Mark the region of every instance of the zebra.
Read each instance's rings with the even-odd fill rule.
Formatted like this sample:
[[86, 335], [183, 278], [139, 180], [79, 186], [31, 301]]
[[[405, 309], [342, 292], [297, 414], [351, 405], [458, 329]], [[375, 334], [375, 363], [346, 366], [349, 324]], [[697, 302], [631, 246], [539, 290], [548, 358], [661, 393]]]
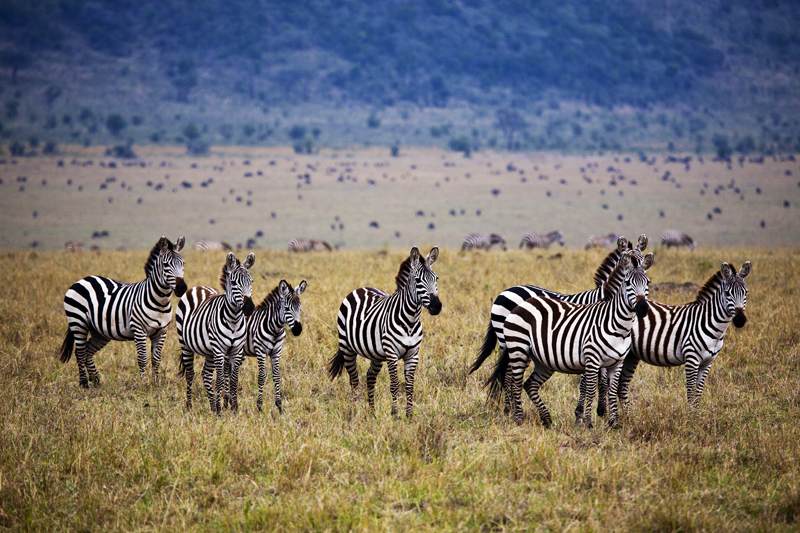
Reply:
[[98, 276], [89, 276], [74, 283], [65, 294], [64, 305], [68, 326], [60, 352], [60, 361], [65, 364], [70, 360], [74, 346], [78, 367], [80, 387], [88, 388], [89, 380], [99, 387], [100, 378], [92, 357], [111, 340], [135, 342], [140, 375], [144, 379], [147, 362], [147, 338], [151, 339], [151, 360], [153, 381], [157, 381], [166, 330], [172, 318], [171, 295], [182, 296], [186, 290], [184, 279], [184, 261], [179, 253], [185, 243], [184, 237], [180, 237], [174, 244], [163, 235], [151, 250], [144, 266], [146, 278], [140, 282], [129, 284]]
[[345, 298], [340, 307], [337, 320], [339, 344], [337, 352], [329, 362], [328, 373], [331, 380], [341, 375], [343, 367], [348, 371], [354, 402], [359, 379], [357, 369], [357, 354], [370, 360], [370, 366], [366, 376], [369, 407], [374, 410], [374, 388], [377, 377], [385, 360], [390, 376], [390, 389], [392, 397], [391, 415], [397, 416], [397, 396], [399, 389], [397, 366], [399, 360], [403, 359], [406, 394], [406, 418], [412, 418], [414, 375], [418, 362], [419, 348], [424, 334], [420, 318], [422, 306], [432, 315], [438, 315], [442, 308], [437, 287], [438, 276], [431, 268], [438, 257], [438, 247], [433, 247], [423, 261], [417, 247], [413, 247], [408, 258], [403, 261], [395, 278], [397, 291], [390, 295], [378, 289], [367, 287], [356, 289]]
[[618, 397], [624, 405], [628, 402], [628, 388], [639, 361], [662, 367], [685, 365], [687, 399], [692, 408], [698, 406], [710, 367], [723, 346], [724, 335], [730, 322], [737, 328], [743, 327], [747, 320], [744, 312], [748, 290], [745, 281], [751, 271], [751, 263], [747, 260], [738, 272], [727, 262], [723, 263], [719, 271], [709, 278], [693, 302], [677, 306], [672, 306], [652, 301], [647, 315], [639, 319], [632, 332], [632, 347], [624, 361], [619, 380]]
[[70, 253], [74, 253], [83, 252], [85, 249], [83, 243], [77, 243], [73, 241], [67, 241], [65, 244], [65, 252]]
[[618, 239], [620, 235], [616, 233], [608, 233], [610, 234], [596, 235], [592, 235], [587, 239], [587, 243], [583, 249], [587, 250], [594, 248], [606, 248], [613, 245]]
[[662, 233], [661, 242], [662, 246], [666, 246], [668, 248], [675, 246], [676, 247], [684, 246], [688, 247], [690, 251], [694, 251], [696, 244], [692, 238], [679, 230], [667, 230]]
[[[620, 236], [617, 242], [617, 248], [608, 254], [596, 271], [594, 278], [596, 288], [585, 292], [567, 295], [532, 285], [519, 285], [505, 290], [493, 301], [490, 320], [483, 343], [477, 358], [470, 368], [469, 374], [475, 372], [494, 351], [497, 344], [500, 344], [500, 357], [495, 366], [495, 375], [505, 375], [505, 370], [508, 364], [508, 354], [503, 329], [506, 318], [515, 308], [529, 298], [535, 296], [559, 299], [578, 304], [588, 304], [602, 301], [604, 297], [605, 285], [609, 275], [613, 271], [624, 251], [630, 249], [635, 253], [640, 263], [644, 261], [642, 253], [647, 247], [648, 241], [646, 234], [641, 234], [636, 245], [632, 246], [624, 237]], [[502, 393], [503, 381], [495, 379], [494, 376], [487, 381], [490, 399], [498, 399]], [[604, 400], [605, 396], [604, 392], [605, 380], [601, 379], [601, 400], [598, 406], [602, 416], [605, 407]], [[510, 409], [510, 396], [506, 393], [506, 409]]]
[[[252, 301], [252, 278], [248, 271], [254, 265], [255, 257], [251, 252], [242, 264], [230, 251], [220, 273], [220, 283], [224, 292], [211, 287], [197, 286], [187, 291], [179, 302], [176, 313], [176, 325], [181, 348], [179, 375], [185, 376], [187, 386], [186, 397], [186, 408], [190, 409], [192, 405], [192, 384], [194, 376], [194, 353], [205, 357], [202, 376], [212, 412], [220, 413], [221, 390], [224, 383], [227, 389], [228, 384], [224, 378], [224, 363], [227, 358], [230, 362], [230, 401], [232, 410], [237, 411], [238, 371], [243, 359], [243, 350], [246, 338], [246, 318], [252, 314], [255, 307]], [[214, 369], [217, 373], [216, 396], [212, 384]]]
[[302, 238], [292, 238], [289, 242], [288, 247], [288, 251], [293, 252], [305, 252], [328, 251], [332, 251], [331, 245], [324, 241]]
[[[549, 427], [553, 421], [539, 394], [539, 389], [556, 371], [571, 374], [583, 373], [586, 379], [581, 388], [581, 394], [586, 400], [587, 415], [577, 420], [591, 427], [591, 408], [600, 368], [608, 367], [610, 386], [610, 427], [618, 427], [618, 412], [616, 403], [619, 372], [631, 344], [631, 330], [635, 324], [635, 316], [643, 317], [648, 311], [648, 278], [645, 271], [653, 265], [653, 253], [647, 254], [641, 264], [634, 251], [625, 251], [606, 282], [607, 287], [613, 280], [622, 280], [619, 290], [605, 292], [603, 301], [584, 305], [535, 296], [528, 299], [511, 313], [505, 321], [504, 330], [509, 358], [508, 368], [503, 376], [506, 390], [510, 391], [512, 417], [521, 424], [523, 412], [519, 389], [523, 387], [535, 405], [544, 426]], [[523, 385], [522, 380], [525, 369], [532, 360], [535, 369]]]
[[[275, 393], [275, 405], [282, 414], [279, 366], [282, 348], [286, 335], [284, 326], [288, 326], [294, 336], [299, 336], [302, 331], [300, 316], [301, 306], [300, 297], [306, 289], [308, 283], [304, 279], [295, 289], [284, 280], [281, 280], [278, 286], [270, 292], [247, 319], [246, 336], [244, 347], [244, 356], [257, 357], [258, 367], [258, 385], [259, 389], [257, 403], [258, 412], [262, 412], [263, 398], [263, 390], [266, 377], [265, 365], [267, 356], [270, 356]], [[226, 364], [226, 373], [231, 365]]]
[[535, 233], [527, 233], [520, 242], [519, 248], [521, 249], [525, 248], [530, 249], [537, 247], [548, 249], [551, 244], [557, 241], [562, 246], [564, 246], [563, 236], [560, 231], [553, 231], [545, 234]]
[[500, 245], [503, 250], [507, 250], [506, 240], [501, 235], [494, 233], [488, 235], [484, 234], [469, 234], [463, 239], [461, 251], [468, 251], [476, 248], [488, 251], [492, 245]]
[[196, 251], [206, 252], [211, 251], [232, 251], [232, 247], [228, 243], [224, 242], [216, 241], [205, 239], [196, 239], [193, 245], [193, 250]]

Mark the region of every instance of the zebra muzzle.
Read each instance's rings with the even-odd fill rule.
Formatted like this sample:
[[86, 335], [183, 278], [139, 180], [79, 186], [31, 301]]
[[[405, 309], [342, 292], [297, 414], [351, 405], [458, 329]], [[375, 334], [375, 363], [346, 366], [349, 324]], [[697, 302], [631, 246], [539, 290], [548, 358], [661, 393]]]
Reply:
[[740, 328], [744, 326], [747, 322], [747, 318], [742, 308], [736, 308], [735, 313], [733, 320], [733, 323], [736, 328]]
[[637, 296], [637, 301], [634, 307], [636, 314], [639, 318], [644, 318], [648, 313], [649, 309], [649, 305], [647, 299], [643, 296]]
[[245, 317], [251, 316], [255, 308], [255, 306], [251, 298], [252, 297], [244, 297], [244, 304], [242, 309]]
[[430, 314], [435, 316], [439, 314], [442, 308], [442, 304], [440, 300], [435, 294], [430, 297], [430, 302], [427, 308]]
[[299, 336], [302, 332], [302, 324], [299, 322], [295, 322], [294, 326], [292, 326], [291, 331], [294, 336]]
[[183, 296], [187, 290], [187, 285], [182, 277], [176, 277], [175, 280], [176, 281], [174, 290], [174, 294], [179, 298]]

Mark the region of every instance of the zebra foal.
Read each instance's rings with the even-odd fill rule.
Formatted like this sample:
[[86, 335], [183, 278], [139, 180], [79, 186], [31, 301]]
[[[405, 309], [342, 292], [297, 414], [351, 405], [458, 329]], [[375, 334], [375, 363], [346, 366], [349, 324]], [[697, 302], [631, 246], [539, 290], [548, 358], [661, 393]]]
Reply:
[[[611, 394], [609, 425], [618, 426], [618, 413], [616, 399], [619, 371], [631, 344], [630, 332], [635, 323], [635, 315], [644, 316], [648, 309], [648, 278], [645, 271], [653, 264], [653, 254], [648, 254], [641, 264], [633, 251], [626, 251], [605, 284], [622, 279], [618, 291], [604, 293], [604, 300], [593, 304], [581, 305], [550, 298], [532, 297], [520, 305], [505, 319], [504, 330], [510, 362], [504, 376], [506, 390], [510, 391], [512, 416], [518, 423], [522, 422], [522, 407], [519, 389], [524, 388], [536, 407], [543, 423], [548, 428], [553, 421], [539, 394], [540, 387], [556, 372], [575, 374], [585, 373], [586, 379], [581, 395], [586, 397], [587, 414], [581, 421], [591, 427], [591, 407], [597, 384], [597, 376], [600, 368], [608, 368]], [[533, 374], [522, 384], [524, 371], [531, 361], [534, 365]]]
[[129, 284], [98, 276], [89, 276], [74, 283], [65, 294], [64, 305], [68, 326], [60, 351], [61, 363], [67, 363], [75, 350], [78, 367], [80, 387], [87, 388], [90, 380], [98, 386], [101, 381], [92, 357], [111, 340], [135, 342], [140, 375], [144, 378], [147, 362], [147, 338], [151, 340], [151, 362], [154, 381], [158, 379], [162, 348], [166, 334], [166, 329], [172, 318], [171, 295], [182, 296], [186, 290], [184, 279], [184, 261], [178, 252], [184, 247], [185, 237], [180, 237], [174, 244], [163, 235], [152, 249], [144, 266], [146, 279], [137, 283]]
[[[230, 251], [221, 270], [220, 283], [224, 292], [205, 286], [194, 287], [186, 292], [180, 300], [176, 313], [176, 325], [181, 348], [181, 354], [179, 374], [185, 376], [187, 386], [186, 397], [187, 410], [192, 407], [192, 384], [194, 376], [194, 355], [199, 354], [205, 358], [202, 376], [212, 412], [219, 414], [223, 383], [229, 385], [224, 378], [224, 362], [230, 359], [230, 397], [231, 407], [235, 412], [238, 407], [237, 395], [239, 367], [242, 361], [246, 334], [246, 317], [252, 314], [255, 307], [252, 301], [252, 278], [248, 271], [253, 266], [255, 259], [251, 252], [242, 264]], [[216, 369], [216, 393], [211, 383]]]
[[427, 308], [431, 315], [436, 315], [441, 311], [442, 305], [438, 295], [437, 281], [438, 277], [431, 267], [438, 258], [438, 247], [433, 247], [425, 259], [421, 258], [418, 248], [413, 247], [408, 258], [403, 261], [395, 278], [397, 291], [390, 295], [378, 289], [368, 287], [356, 289], [345, 298], [340, 307], [337, 322], [339, 342], [338, 350], [329, 363], [328, 372], [331, 381], [339, 376], [345, 368], [349, 374], [354, 402], [359, 381], [357, 366], [357, 354], [370, 360], [370, 366], [366, 376], [369, 407], [374, 409], [374, 388], [377, 377], [385, 361], [389, 372], [392, 401], [391, 414], [397, 416], [397, 397], [399, 390], [397, 371], [398, 361], [403, 359], [406, 395], [406, 417], [412, 418], [414, 376], [418, 361], [419, 349], [423, 336], [423, 330], [420, 318], [422, 308]]

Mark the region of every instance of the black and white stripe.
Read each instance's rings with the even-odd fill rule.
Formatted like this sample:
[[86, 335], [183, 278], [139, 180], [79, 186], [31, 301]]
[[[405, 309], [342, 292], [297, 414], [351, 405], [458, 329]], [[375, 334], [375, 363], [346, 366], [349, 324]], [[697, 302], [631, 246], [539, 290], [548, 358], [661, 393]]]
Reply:
[[285, 326], [291, 330], [295, 337], [302, 333], [302, 324], [300, 320], [301, 305], [300, 298], [307, 286], [305, 279], [295, 288], [282, 279], [279, 284], [255, 309], [252, 315], [247, 318], [247, 332], [243, 355], [257, 358], [258, 366], [258, 390], [257, 409], [262, 412], [264, 383], [266, 379], [265, 363], [268, 356], [270, 359], [275, 390], [275, 405], [282, 414], [282, 403], [280, 385], [280, 373], [279, 369], [282, 347], [286, 337]]
[[289, 242], [288, 247], [288, 251], [293, 252], [307, 252], [328, 251], [332, 251], [331, 245], [324, 241], [304, 238], [292, 238]]
[[[230, 363], [230, 400], [233, 411], [237, 410], [238, 371], [242, 362], [246, 333], [246, 317], [252, 314], [255, 306], [252, 301], [252, 278], [248, 271], [254, 265], [254, 253], [249, 254], [243, 265], [230, 251], [221, 270], [220, 283], [225, 292], [202, 286], [191, 288], [180, 300], [176, 313], [176, 325], [181, 348], [180, 374], [185, 375], [187, 386], [186, 407], [192, 408], [192, 385], [194, 374], [194, 355], [199, 354], [205, 358], [202, 376], [212, 412], [220, 413], [220, 402], [223, 383], [228, 387], [224, 374], [224, 364], [227, 358]], [[216, 394], [211, 385], [215, 369], [217, 373]]]
[[181, 236], [174, 245], [163, 235], [152, 249], [144, 266], [146, 279], [137, 283], [129, 284], [98, 276], [90, 276], [74, 283], [66, 293], [64, 303], [68, 327], [60, 352], [62, 363], [70, 360], [74, 346], [79, 370], [79, 382], [82, 387], [88, 387], [89, 379], [99, 386], [99, 376], [92, 357], [111, 340], [135, 342], [140, 375], [144, 378], [147, 361], [146, 339], [151, 339], [151, 361], [154, 381], [158, 378], [162, 347], [166, 334], [166, 329], [172, 318], [171, 297], [173, 290], [177, 296], [183, 295], [186, 289], [184, 281], [184, 261], [178, 252], [183, 248], [185, 240]]
[[662, 233], [661, 242], [662, 246], [666, 246], [667, 248], [674, 247], [687, 247], [692, 251], [694, 251], [696, 244], [692, 238], [686, 234], [678, 230], [667, 230]]
[[196, 239], [193, 245], [193, 250], [196, 251], [206, 252], [211, 251], [231, 251], [232, 249], [228, 243], [206, 239]]
[[494, 233], [490, 234], [469, 234], [463, 239], [462, 246], [462, 251], [468, 251], [474, 249], [482, 249], [487, 251], [494, 245], [499, 245], [503, 250], [507, 250], [506, 240], [501, 235]]
[[328, 372], [331, 380], [340, 375], [344, 367], [348, 371], [354, 401], [359, 380], [357, 368], [357, 354], [371, 360], [366, 379], [369, 405], [374, 409], [374, 388], [377, 376], [385, 361], [389, 372], [392, 401], [392, 415], [397, 415], [397, 398], [399, 387], [397, 372], [398, 361], [403, 359], [406, 394], [406, 416], [411, 419], [413, 408], [413, 394], [414, 376], [418, 361], [419, 349], [423, 336], [423, 330], [420, 318], [422, 308], [427, 308], [431, 315], [436, 315], [441, 311], [442, 305], [439, 299], [437, 285], [438, 276], [431, 268], [438, 256], [438, 248], [434, 247], [423, 261], [418, 250], [415, 246], [401, 265], [395, 280], [397, 291], [390, 295], [380, 290], [368, 287], [356, 289], [345, 298], [340, 307], [337, 320], [339, 343], [338, 351], [329, 363]]
[[723, 263], [720, 270], [707, 281], [693, 302], [677, 306], [673, 306], [651, 301], [647, 315], [639, 319], [632, 332], [632, 347], [623, 364], [618, 393], [621, 402], [626, 404], [629, 385], [639, 361], [662, 367], [685, 366], [687, 398], [691, 406], [696, 407], [699, 402], [710, 367], [723, 346], [723, 337], [731, 321], [737, 329], [743, 327], [747, 320], [744, 313], [748, 289], [744, 280], [751, 273], [751, 264], [748, 260], [737, 273], [731, 265]]
[[610, 234], [596, 235], [592, 235], [587, 239], [587, 243], [583, 249], [587, 250], [594, 248], [607, 248], [614, 245], [617, 241], [620, 235], [616, 233], [608, 233]]
[[548, 249], [553, 242], [557, 242], [562, 246], [564, 246], [563, 236], [560, 231], [554, 231], [547, 233], [527, 233], [522, 239], [519, 246], [520, 249], [526, 248], [527, 249], [531, 249], [537, 247]]
[[70, 253], [76, 253], [84, 251], [84, 245], [81, 243], [77, 243], [73, 241], [67, 241], [65, 244], [65, 252]]
[[[552, 421], [549, 412], [539, 396], [539, 388], [556, 372], [575, 374], [586, 373], [585, 388], [580, 394], [586, 398], [587, 415], [582, 421], [591, 426], [591, 406], [597, 384], [597, 376], [600, 368], [608, 368], [611, 396], [609, 425], [616, 426], [618, 422], [616, 398], [619, 371], [631, 344], [631, 330], [635, 323], [635, 315], [644, 316], [647, 312], [648, 279], [645, 270], [653, 264], [653, 255], [648, 253], [642, 265], [633, 251], [626, 251], [605, 284], [615, 278], [622, 278], [621, 287], [614, 293], [609, 290], [604, 295], [604, 300], [593, 304], [581, 305], [550, 298], [532, 297], [516, 308], [506, 319], [504, 329], [509, 357], [509, 366], [504, 378], [506, 390], [510, 391], [512, 399], [512, 416], [520, 424], [522, 420], [522, 408], [520, 391], [523, 386], [536, 407], [544, 425], [549, 426]], [[523, 373], [530, 362], [535, 363], [533, 372], [523, 385]]]

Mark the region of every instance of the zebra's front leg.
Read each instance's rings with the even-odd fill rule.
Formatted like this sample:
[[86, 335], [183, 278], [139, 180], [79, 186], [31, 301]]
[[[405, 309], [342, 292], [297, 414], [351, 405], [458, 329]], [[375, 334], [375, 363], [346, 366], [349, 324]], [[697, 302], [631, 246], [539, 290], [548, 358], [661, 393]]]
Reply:
[[159, 379], [159, 374], [161, 359], [161, 352], [166, 336], [166, 328], [151, 338], [151, 355], [152, 377], [154, 383], [158, 383]]
[[187, 410], [192, 409], [192, 387], [194, 376], [194, 353], [190, 350], [182, 346], [181, 355], [181, 366], [183, 367], [186, 383], [186, 401], [185, 405]]
[[398, 410], [397, 405], [397, 398], [399, 391], [399, 381], [397, 373], [398, 358], [396, 353], [392, 352], [387, 352], [387, 369], [389, 373], [390, 383], [390, 389], [392, 401], [391, 413], [393, 417], [397, 417]]
[[553, 370], [534, 363], [534, 369], [532, 374], [526, 381], [524, 386], [527, 394], [534, 404], [538, 412], [543, 425], [546, 429], [552, 426], [552, 419], [548, 409], [542, 400], [539, 392], [542, 385], [551, 377], [554, 372]]
[[147, 336], [144, 330], [136, 324], [133, 329], [134, 338], [137, 354], [137, 363], [142, 381], [145, 380], [147, 360], [147, 343], [146, 345]]
[[257, 378], [258, 384], [257, 411], [262, 412], [263, 410], [263, 390], [266, 377], [266, 372], [265, 367], [267, 354], [262, 351], [258, 351], [256, 357], [257, 358], [258, 370]]
[[620, 373], [619, 378], [618, 392], [617, 394], [620, 404], [620, 408], [628, 406], [629, 400], [629, 387], [640, 360], [631, 353], [629, 353], [624, 360]]
[[221, 415], [221, 402], [224, 388], [227, 384], [224, 376], [225, 356], [225, 352], [221, 350], [217, 351], [215, 350], [213, 357], [214, 365], [214, 369], [216, 372], [215, 391], [214, 400], [214, 406], [215, 412], [219, 415]]
[[597, 416], [602, 417], [606, 415], [607, 408], [609, 385], [610, 382], [607, 370], [605, 368], [601, 368], [598, 377], [598, 397]]
[[234, 413], [238, 413], [238, 382], [239, 370], [244, 358], [241, 348], [238, 353], [231, 354], [230, 359], [230, 366], [229, 387], [230, 403], [231, 409]]
[[700, 401], [704, 388], [705, 382], [711, 367], [712, 362], [708, 362], [710, 363], [701, 366], [698, 371], [697, 385], [696, 386], [694, 400], [694, 405], [691, 407], [698, 408]]
[[230, 362], [229, 358], [225, 358], [223, 365], [223, 385], [224, 389], [223, 400], [223, 408], [227, 409], [229, 405], [229, 400], [230, 396], [229, 391], [230, 369], [231, 369]]
[[406, 417], [411, 420], [413, 413], [413, 407], [414, 383], [415, 373], [418, 362], [418, 355], [419, 349], [417, 348], [413, 354], [407, 355], [404, 361], [404, 378], [407, 404], [406, 407]]
[[279, 368], [281, 352], [277, 351], [272, 353], [271, 360], [272, 374], [275, 392], [275, 404], [278, 409], [280, 414], [282, 414], [282, 401], [280, 385], [280, 370]]
[[211, 412], [219, 414], [219, 407], [217, 399], [215, 395], [213, 382], [216, 365], [213, 356], [207, 356], [205, 359], [202, 374], [203, 383], [206, 391], [210, 406]]
[[618, 394], [619, 380], [623, 364], [623, 360], [618, 360], [613, 366], [609, 367], [607, 374], [609, 381], [609, 415], [608, 425], [613, 428], [619, 428], [620, 424], [619, 420], [618, 401]]
[[698, 403], [696, 393], [698, 372], [699, 370], [699, 361], [695, 358], [691, 358], [687, 357], [685, 365], [687, 395], [687, 399], [690, 407], [695, 408]]
[[585, 404], [584, 417], [583, 421], [586, 427], [591, 428], [592, 426], [592, 406], [597, 387], [597, 382], [599, 370], [599, 363], [593, 360], [587, 362], [584, 374], [586, 378], [585, 395]]
[[575, 420], [577, 424], [581, 424], [583, 420], [584, 414], [584, 404], [586, 396], [586, 374], [582, 373], [580, 378], [579, 389], [579, 396], [577, 404], [574, 412], [575, 414]]
[[374, 410], [374, 394], [377, 377], [381, 370], [382, 366], [381, 362], [371, 360], [369, 369], [367, 370], [366, 381], [368, 402], [370, 409]]

